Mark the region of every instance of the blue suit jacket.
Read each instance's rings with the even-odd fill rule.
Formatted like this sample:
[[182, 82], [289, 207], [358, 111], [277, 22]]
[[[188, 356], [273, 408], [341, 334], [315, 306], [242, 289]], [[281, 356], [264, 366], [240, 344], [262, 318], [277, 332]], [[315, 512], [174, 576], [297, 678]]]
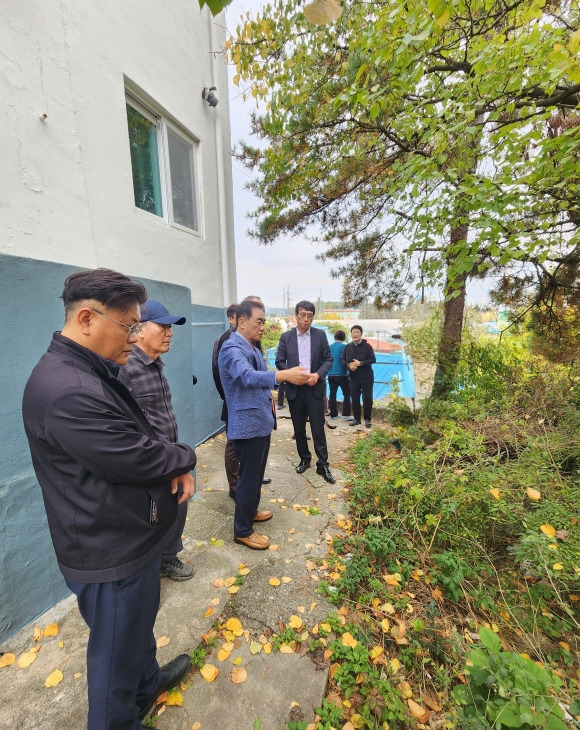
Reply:
[[[313, 386], [297, 386], [286, 382], [286, 397], [292, 401], [296, 396], [298, 387], [312, 387], [313, 397], [322, 399], [326, 392], [326, 385], [325, 378], [333, 362], [332, 357], [325, 332], [314, 327], [310, 327], [311, 347], [311, 359], [310, 372], [318, 373], [320, 380]], [[275, 363], [278, 370], [288, 369], [299, 365], [299, 356], [297, 336], [297, 328], [293, 328], [281, 335], [276, 355]]]
[[228, 411], [227, 434], [229, 439], [246, 439], [269, 435], [274, 427], [274, 420], [271, 391], [275, 386], [276, 373], [267, 369], [262, 353], [256, 348], [251, 346], [245, 338], [236, 331], [223, 344], [218, 359], [219, 373], [226, 400]]

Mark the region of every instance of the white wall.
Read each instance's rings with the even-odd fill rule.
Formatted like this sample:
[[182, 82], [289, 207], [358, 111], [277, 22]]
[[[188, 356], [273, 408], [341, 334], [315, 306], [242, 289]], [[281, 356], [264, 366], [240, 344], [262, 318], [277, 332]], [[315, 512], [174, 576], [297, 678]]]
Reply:
[[[191, 289], [193, 302], [221, 307], [236, 299], [229, 119], [226, 67], [221, 57], [215, 63], [211, 51], [220, 51], [224, 42], [223, 19], [214, 20], [206, 9], [200, 11], [196, 0], [1, 0], [0, 9], [0, 128], [2, 149], [0, 171], [0, 252], [90, 268], [104, 265], [134, 275], [185, 285]], [[203, 224], [200, 236], [181, 231], [136, 209], [134, 203], [124, 92], [127, 78], [200, 140], [201, 212]], [[202, 87], [216, 85], [220, 104], [212, 109], [201, 99]], [[221, 260], [224, 249], [228, 258], [228, 276], [224, 286]], [[217, 164], [222, 165], [221, 187], [225, 194], [220, 201]], [[221, 158], [216, 160], [217, 135], [221, 137]]]

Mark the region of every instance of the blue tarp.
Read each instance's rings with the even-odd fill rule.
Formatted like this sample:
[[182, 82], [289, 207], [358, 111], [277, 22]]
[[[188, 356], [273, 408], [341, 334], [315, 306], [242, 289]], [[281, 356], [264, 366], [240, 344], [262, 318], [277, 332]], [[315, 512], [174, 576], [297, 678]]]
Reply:
[[[415, 383], [413, 366], [411, 358], [402, 350], [394, 353], [376, 353], [376, 362], [373, 367], [374, 377], [373, 400], [378, 401], [387, 397], [395, 391], [402, 398], [415, 398]], [[271, 348], [264, 354], [268, 367], [275, 368], [275, 356], [276, 348]], [[327, 331], [327, 336], [330, 344], [334, 341], [333, 335]], [[400, 340], [395, 341], [404, 347], [404, 343]]]

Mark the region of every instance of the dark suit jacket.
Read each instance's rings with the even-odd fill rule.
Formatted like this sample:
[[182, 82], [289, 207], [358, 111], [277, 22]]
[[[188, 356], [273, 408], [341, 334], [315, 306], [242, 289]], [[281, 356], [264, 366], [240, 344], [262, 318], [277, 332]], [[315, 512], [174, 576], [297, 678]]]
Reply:
[[[326, 383], [325, 378], [332, 365], [333, 361], [326, 335], [322, 330], [310, 326], [311, 346], [311, 364], [310, 371], [318, 373], [320, 379], [312, 388], [313, 394], [316, 398], [323, 398], [326, 391]], [[281, 335], [277, 351], [275, 363], [278, 370], [288, 369], [299, 365], [299, 357], [297, 335], [297, 329], [293, 328]], [[298, 386], [286, 382], [286, 397], [292, 401], [296, 396], [298, 387], [310, 387], [312, 386]]]

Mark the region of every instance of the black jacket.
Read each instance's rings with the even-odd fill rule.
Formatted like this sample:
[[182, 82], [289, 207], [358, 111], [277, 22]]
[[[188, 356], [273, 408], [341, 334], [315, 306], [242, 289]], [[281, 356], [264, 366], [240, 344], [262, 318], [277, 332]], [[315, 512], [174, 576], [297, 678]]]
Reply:
[[[34, 369], [26, 386], [23, 399], [23, 416], [34, 468], [42, 490], [51, 535], [61, 573], [70, 580], [91, 583], [121, 580], [141, 570], [162, 550], [169, 531], [174, 526], [177, 513], [177, 497], [170, 492], [170, 479], [193, 469], [196, 459], [194, 451], [188, 445], [160, 440], [130, 393], [109, 370], [102, 358], [56, 332], [48, 349]], [[158, 521], [153, 520], [156, 509]]]
[[[310, 327], [311, 347], [310, 373], [318, 373], [319, 379], [314, 386], [297, 386], [289, 382], [285, 383], [286, 396], [289, 401], [295, 399], [299, 387], [312, 388], [312, 392], [315, 398], [322, 399], [326, 393], [326, 383], [325, 378], [332, 365], [333, 361], [325, 332], [315, 327]], [[299, 355], [297, 335], [297, 328], [292, 328], [281, 335], [276, 353], [275, 364], [278, 370], [289, 369], [299, 365]]]
[[376, 361], [375, 353], [373, 348], [365, 339], [361, 339], [358, 346], [351, 342], [347, 344], [343, 350], [341, 357], [341, 363], [346, 366], [354, 360], [358, 360], [362, 363], [354, 372], [349, 369], [348, 372], [349, 377], [358, 380], [374, 380], [374, 374], [372, 366]]

